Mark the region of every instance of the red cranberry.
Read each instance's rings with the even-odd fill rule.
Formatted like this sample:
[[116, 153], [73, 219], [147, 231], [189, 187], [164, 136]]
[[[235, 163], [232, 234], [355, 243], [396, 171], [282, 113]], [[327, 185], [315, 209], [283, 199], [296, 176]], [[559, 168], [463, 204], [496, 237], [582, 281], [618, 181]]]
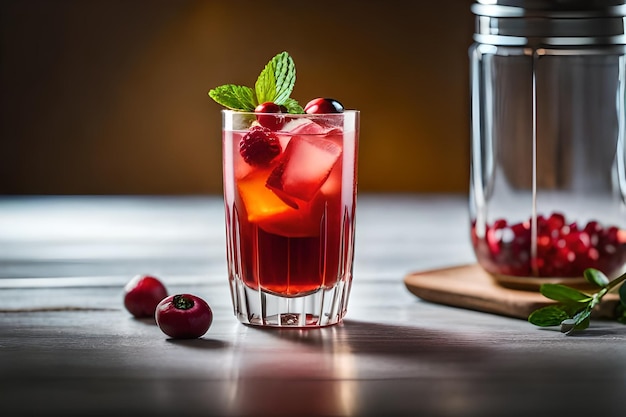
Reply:
[[584, 229], [584, 231], [590, 234], [595, 234], [600, 233], [603, 229], [601, 225], [596, 221], [592, 221], [588, 222]]
[[312, 100], [307, 103], [304, 109], [305, 113], [310, 114], [319, 114], [338, 113], [342, 113], [344, 109], [343, 105], [338, 101], [334, 99], [330, 98], [317, 98]]
[[176, 339], [189, 339], [198, 338], [205, 334], [212, 324], [213, 314], [211, 309], [207, 303], [201, 298], [191, 294], [180, 294], [170, 296], [162, 300], [158, 305], [156, 309], [155, 316], [156, 321], [160, 329], [167, 335]]
[[547, 225], [550, 231], [559, 231], [565, 224], [565, 218], [562, 214], [558, 213], [553, 213], [547, 220]]
[[285, 122], [285, 117], [281, 114], [287, 109], [283, 106], [280, 106], [272, 102], [266, 102], [258, 105], [255, 109], [256, 116], [257, 120], [262, 126], [274, 131], [280, 130], [283, 126]]
[[277, 156], [282, 152], [280, 142], [276, 134], [269, 129], [261, 126], [253, 126], [242, 139], [239, 144], [239, 151], [245, 162], [254, 166], [267, 166]]
[[126, 284], [124, 291], [124, 304], [126, 309], [134, 316], [138, 318], [154, 317], [156, 307], [158, 303], [168, 295], [166, 288], [158, 278], [147, 275], [138, 275]]
[[507, 226], [506, 220], [500, 219], [495, 222], [491, 228], [487, 231], [486, 236], [487, 242], [492, 253], [496, 253], [500, 252], [500, 243], [502, 240], [502, 229]]

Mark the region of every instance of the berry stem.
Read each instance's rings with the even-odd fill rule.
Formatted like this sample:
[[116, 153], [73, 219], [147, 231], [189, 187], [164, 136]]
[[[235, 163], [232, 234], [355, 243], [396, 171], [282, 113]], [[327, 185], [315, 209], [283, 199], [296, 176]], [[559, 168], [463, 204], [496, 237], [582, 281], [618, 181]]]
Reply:
[[185, 310], [191, 309], [194, 305], [194, 301], [193, 300], [188, 298], [183, 295], [175, 295], [173, 298], [172, 302], [174, 306], [178, 309]]

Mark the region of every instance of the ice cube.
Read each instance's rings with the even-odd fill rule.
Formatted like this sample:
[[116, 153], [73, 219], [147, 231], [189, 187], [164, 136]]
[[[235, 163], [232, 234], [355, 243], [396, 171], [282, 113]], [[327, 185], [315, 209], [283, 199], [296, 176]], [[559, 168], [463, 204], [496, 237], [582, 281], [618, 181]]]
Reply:
[[328, 196], [339, 195], [341, 192], [342, 180], [341, 161], [335, 165], [334, 169], [331, 172], [328, 178], [320, 189], [320, 191], [323, 195]]
[[267, 179], [267, 187], [275, 191], [283, 201], [288, 201], [285, 197], [310, 201], [327, 179], [332, 169], [342, 152], [341, 147], [333, 141], [320, 138], [309, 138], [305, 136], [296, 136], [291, 139], [280, 160]]
[[309, 118], [294, 118], [286, 123], [281, 130], [283, 132], [287, 132], [293, 135], [325, 135], [341, 133], [341, 128], [335, 126], [327, 120], [321, 118], [313, 120]]
[[283, 126], [278, 133], [283, 132], [292, 132], [297, 129], [301, 128], [304, 125], [310, 124], [315, 122], [303, 117], [293, 117], [288, 120]]
[[327, 119], [317, 118], [314, 120], [304, 117], [293, 117], [287, 121], [280, 131], [276, 132], [283, 150], [287, 148], [289, 142], [293, 136], [300, 135], [313, 135], [322, 136], [337, 135], [342, 133], [342, 127], [333, 126]]

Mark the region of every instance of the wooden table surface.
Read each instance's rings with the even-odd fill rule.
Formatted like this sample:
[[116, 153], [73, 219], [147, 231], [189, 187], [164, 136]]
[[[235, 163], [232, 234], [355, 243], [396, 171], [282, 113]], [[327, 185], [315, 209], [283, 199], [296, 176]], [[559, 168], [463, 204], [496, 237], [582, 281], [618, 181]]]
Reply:
[[[623, 416], [626, 412], [626, 325], [596, 320], [587, 332], [568, 337], [553, 329], [538, 329], [525, 321], [425, 302], [410, 294], [402, 280], [408, 272], [474, 263], [469, 240], [466, 196], [459, 195], [363, 195], [359, 196], [354, 283], [346, 320], [340, 325], [317, 330], [266, 330], [240, 325], [232, 314], [226, 276], [222, 199], [218, 197], [3, 197], [0, 202], [0, 416], [382, 416]], [[214, 310], [214, 323], [204, 338], [187, 341], [169, 340], [152, 322], [133, 319], [122, 307], [122, 286], [138, 272], [160, 275], [171, 292], [192, 292], [206, 299]]]

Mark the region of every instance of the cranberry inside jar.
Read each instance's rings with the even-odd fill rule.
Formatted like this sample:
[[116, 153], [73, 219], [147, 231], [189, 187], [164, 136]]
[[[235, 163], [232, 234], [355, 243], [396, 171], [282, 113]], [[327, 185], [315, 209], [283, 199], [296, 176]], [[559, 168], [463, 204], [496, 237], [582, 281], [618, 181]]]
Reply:
[[[478, 230], [475, 221], [471, 229], [471, 240], [479, 262], [489, 273], [521, 277], [547, 277], [580, 278], [586, 268], [595, 268], [610, 276], [620, 272], [626, 262], [626, 231], [611, 225], [604, 225], [594, 220], [583, 224], [568, 221], [562, 213], [555, 212], [546, 217], [540, 214], [536, 219], [536, 228], [531, 219], [523, 222], [509, 222], [503, 218], [485, 226], [483, 233]], [[536, 238], [533, 238], [533, 228], [536, 229]]]

